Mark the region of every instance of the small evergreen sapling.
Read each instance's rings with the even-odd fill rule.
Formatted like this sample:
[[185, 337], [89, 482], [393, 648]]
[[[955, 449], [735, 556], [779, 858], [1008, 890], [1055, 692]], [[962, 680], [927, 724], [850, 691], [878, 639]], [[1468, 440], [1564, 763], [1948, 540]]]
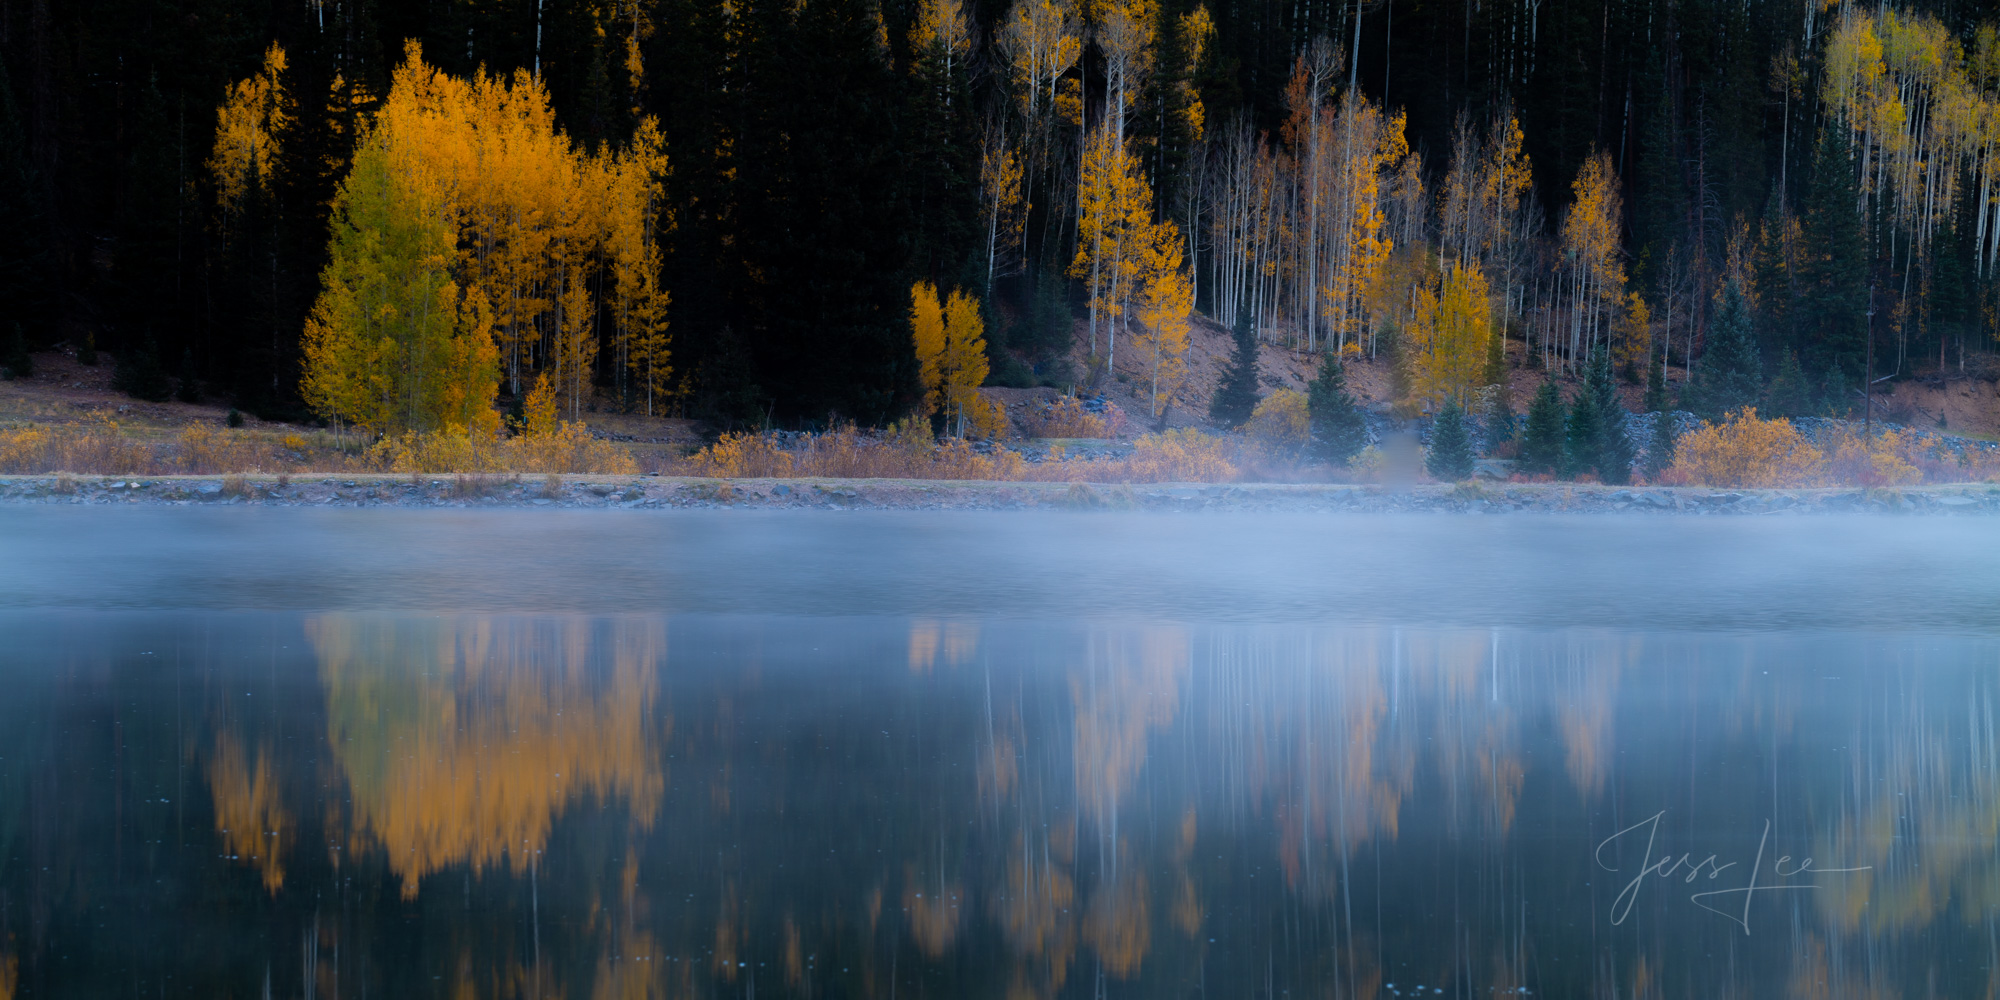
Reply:
[[1757, 405], [1762, 394], [1762, 376], [1748, 308], [1739, 280], [1731, 279], [1725, 287], [1722, 305], [1702, 356], [1698, 359], [1693, 378], [1683, 393], [1683, 406], [1714, 422], [1742, 408]]
[[1816, 409], [1813, 388], [1794, 351], [1788, 349], [1784, 354], [1777, 373], [1767, 390], [1765, 411], [1768, 416], [1791, 418], [1811, 415]]
[[1475, 465], [1470, 439], [1465, 426], [1463, 410], [1455, 400], [1446, 404], [1435, 419], [1432, 430], [1431, 443], [1425, 459], [1426, 470], [1435, 479], [1448, 482], [1459, 482], [1471, 477]]
[[1677, 439], [1674, 411], [1661, 410], [1653, 413], [1653, 431], [1643, 465], [1644, 476], [1648, 482], [1658, 483], [1664, 472], [1674, 464]]
[[1248, 421], [1259, 403], [1258, 378], [1258, 344], [1247, 310], [1239, 310], [1237, 322], [1233, 331], [1235, 346], [1232, 364], [1211, 401], [1210, 418], [1224, 427], [1236, 428]]
[[1603, 418], [1599, 411], [1597, 397], [1587, 385], [1576, 396], [1568, 410], [1563, 447], [1562, 474], [1565, 478], [1574, 478], [1596, 470], [1602, 442]]
[[1545, 380], [1537, 392], [1528, 411], [1518, 466], [1523, 472], [1538, 474], [1554, 474], [1562, 464], [1564, 439], [1564, 409], [1556, 383], [1552, 378]]
[[120, 353], [114, 374], [113, 387], [136, 398], [152, 402], [163, 402], [170, 398], [173, 387], [165, 370], [159, 362], [157, 346], [149, 334], [142, 344]]
[[1591, 396], [1600, 423], [1599, 438], [1594, 464], [1601, 482], [1618, 485], [1629, 483], [1635, 453], [1625, 428], [1625, 410], [1616, 390], [1608, 351], [1600, 353], [1597, 363], [1593, 365], [1586, 382], [1586, 393]]
[[1335, 352], [1328, 352], [1324, 357], [1318, 375], [1309, 386], [1308, 409], [1313, 452], [1319, 457], [1334, 464], [1345, 464], [1368, 446], [1368, 433], [1360, 408], [1346, 386], [1344, 366]]
[[10, 379], [31, 377], [33, 373], [33, 361], [28, 349], [25, 337], [19, 324], [15, 322], [4, 356], [0, 358], [0, 369], [4, 369], [5, 376]]

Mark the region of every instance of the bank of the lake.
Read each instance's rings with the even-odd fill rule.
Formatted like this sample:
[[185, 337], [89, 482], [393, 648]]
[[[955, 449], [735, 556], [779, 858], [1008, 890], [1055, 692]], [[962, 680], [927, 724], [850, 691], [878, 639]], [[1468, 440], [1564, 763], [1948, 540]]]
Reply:
[[1982, 483], [1893, 488], [1743, 489], [1624, 487], [1571, 483], [1363, 484], [1110, 484], [862, 479], [723, 479], [652, 476], [295, 476], [163, 477], [0, 476], [0, 504], [251, 505], [286, 507], [467, 507], [674, 509], [685, 508], [956, 510], [1067, 509], [1383, 512], [1502, 514], [1513, 512], [1786, 515], [1878, 512], [1964, 515], [2000, 513], [2000, 485]]

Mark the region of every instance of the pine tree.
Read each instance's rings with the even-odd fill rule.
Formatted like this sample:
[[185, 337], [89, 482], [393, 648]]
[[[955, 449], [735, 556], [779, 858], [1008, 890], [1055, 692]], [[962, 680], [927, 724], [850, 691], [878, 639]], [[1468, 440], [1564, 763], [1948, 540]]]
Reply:
[[1565, 478], [1575, 478], [1597, 470], [1602, 446], [1605, 415], [1600, 412], [1598, 396], [1587, 385], [1575, 397], [1569, 409], [1564, 430], [1562, 473]]
[[3, 374], [9, 379], [30, 377], [33, 373], [33, 361], [19, 322], [13, 324], [12, 332], [4, 356], [0, 356], [0, 369], [4, 370]]
[[1210, 418], [1224, 427], [1235, 428], [1241, 426], [1252, 414], [1260, 397], [1258, 386], [1258, 344], [1250, 323], [1249, 310], [1239, 310], [1234, 332], [1235, 349], [1231, 366], [1211, 401]]
[[1586, 392], [1591, 398], [1600, 423], [1599, 438], [1594, 464], [1603, 483], [1621, 485], [1630, 481], [1634, 451], [1625, 427], [1625, 410], [1614, 385], [1609, 352], [1600, 352], [1587, 377]]
[[1432, 430], [1431, 443], [1425, 458], [1426, 469], [1433, 478], [1448, 482], [1458, 482], [1470, 478], [1475, 465], [1469, 437], [1465, 427], [1463, 410], [1454, 399], [1446, 403], [1435, 419]]
[[1658, 483], [1664, 471], [1673, 465], [1676, 447], [1675, 413], [1663, 410], [1653, 412], [1653, 430], [1643, 467], [1644, 475], [1648, 482]]
[[1755, 340], [1751, 327], [1748, 307], [1739, 281], [1732, 279], [1725, 286], [1722, 305], [1709, 332], [1707, 345], [1695, 369], [1694, 377], [1683, 393], [1683, 405], [1706, 419], [1717, 420], [1743, 407], [1757, 405], [1762, 394], [1762, 381]]
[[1849, 371], [1861, 370], [1864, 347], [1867, 248], [1856, 208], [1858, 202], [1854, 170], [1845, 127], [1831, 121], [1821, 129], [1801, 221], [1801, 289], [1796, 308], [1807, 355], [1836, 364]]
[[1656, 354], [1649, 365], [1646, 391], [1643, 402], [1644, 412], [1660, 412], [1669, 409], [1670, 401], [1666, 388], [1664, 364]]
[[157, 343], [149, 333], [141, 344], [120, 352], [114, 373], [113, 387], [138, 399], [154, 402], [165, 402], [172, 394], [172, 386], [165, 370], [158, 360]]
[[202, 400], [199, 383], [196, 377], [196, 366], [191, 350], [184, 350], [176, 396], [181, 402], [198, 403]]
[[1553, 474], [1562, 466], [1564, 442], [1564, 410], [1559, 391], [1553, 379], [1545, 379], [1532, 402], [1528, 412], [1519, 462], [1522, 471], [1534, 474]]
[[1324, 460], [1337, 464], [1345, 464], [1368, 445], [1368, 434], [1363, 416], [1355, 399], [1347, 389], [1344, 368], [1336, 352], [1326, 352], [1317, 378], [1309, 385], [1308, 406], [1313, 452]]
[[1766, 391], [1765, 415], [1790, 418], [1810, 415], [1816, 410], [1813, 387], [1799, 362], [1795, 351], [1787, 349], [1784, 353], [1777, 373]]

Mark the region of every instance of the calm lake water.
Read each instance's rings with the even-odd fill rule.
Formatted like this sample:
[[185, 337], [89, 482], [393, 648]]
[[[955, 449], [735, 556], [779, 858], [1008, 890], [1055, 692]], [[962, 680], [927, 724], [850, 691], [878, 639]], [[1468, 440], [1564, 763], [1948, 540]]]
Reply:
[[302, 511], [0, 508], [0, 1000], [22, 997], [1606, 997], [1979, 997], [2000, 988], [2000, 527], [1983, 520], [1206, 517], [979, 513]]

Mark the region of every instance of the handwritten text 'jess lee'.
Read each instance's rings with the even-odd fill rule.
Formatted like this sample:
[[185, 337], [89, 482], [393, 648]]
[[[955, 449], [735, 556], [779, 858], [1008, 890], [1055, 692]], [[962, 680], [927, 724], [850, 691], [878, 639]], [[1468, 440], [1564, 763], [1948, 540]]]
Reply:
[[[1751, 904], [1757, 892], [1817, 889], [1820, 883], [1787, 881], [1813, 875], [1843, 873], [1868, 870], [1873, 866], [1842, 868], [1817, 868], [1810, 856], [1796, 863], [1790, 855], [1780, 856], [1769, 870], [1779, 881], [1763, 884], [1759, 882], [1771, 825], [1768, 819], [1744, 886], [1691, 893], [1690, 901], [1703, 908], [1736, 922], [1749, 936]], [[1622, 924], [1639, 897], [1647, 878], [1680, 877], [1684, 884], [1693, 884], [1703, 873], [1710, 882], [1739, 862], [1720, 863], [1716, 854], [1694, 862], [1691, 853], [1661, 855], [1655, 861], [1653, 851], [1663, 810], [1608, 837], [1597, 846], [1593, 856], [1600, 868], [1614, 872], [1621, 870], [1605, 864], [1601, 855], [1607, 847], [1644, 826], [1648, 832], [1642, 868], [1623, 888], [1613, 903], [1609, 921], [1614, 925]], [[1721, 902], [1738, 893], [1742, 896], [1740, 908], [1722, 909], [1709, 901]]]

